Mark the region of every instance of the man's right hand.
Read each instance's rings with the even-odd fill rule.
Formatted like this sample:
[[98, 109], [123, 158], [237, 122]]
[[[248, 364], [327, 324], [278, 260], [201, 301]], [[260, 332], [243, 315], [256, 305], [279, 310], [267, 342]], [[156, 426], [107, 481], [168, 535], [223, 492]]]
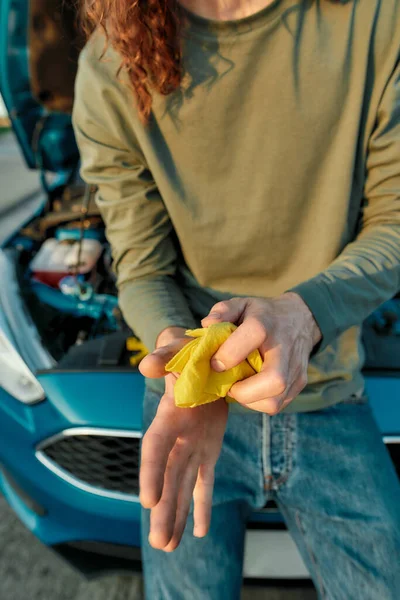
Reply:
[[147, 356], [140, 362], [139, 369], [144, 376], [154, 378], [165, 376], [165, 392], [160, 401], [156, 415], [142, 441], [140, 477], [140, 499], [143, 507], [151, 509], [149, 542], [154, 548], [172, 551], [179, 545], [189, 512], [192, 496], [194, 500], [194, 536], [203, 538], [207, 533], [210, 524], [215, 465], [220, 453], [228, 415], [228, 407], [224, 399], [195, 408], [179, 408], [175, 406], [174, 386], [179, 374], [165, 372], [165, 364], [192, 338], [184, 336], [184, 330], [174, 331], [165, 330], [161, 343], [167, 342], [165, 346], [161, 346], [159, 337], [157, 350]]

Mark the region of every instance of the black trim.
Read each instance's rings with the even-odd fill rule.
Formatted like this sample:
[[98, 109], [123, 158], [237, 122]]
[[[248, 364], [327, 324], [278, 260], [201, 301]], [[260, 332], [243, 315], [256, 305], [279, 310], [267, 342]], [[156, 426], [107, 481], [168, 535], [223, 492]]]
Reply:
[[252, 521], [248, 522], [246, 526], [248, 530], [283, 531], [287, 531], [287, 526], [283, 521], [275, 522], [267, 522], [263, 521], [263, 522]]
[[94, 541], [75, 541], [56, 545], [49, 547], [54, 551], [81, 574], [88, 579], [94, 579], [107, 573], [111, 574], [120, 572], [137, 573], [142, 571], [141, 556], [141, 551], [139, 547], [121, 545]]
[[295, 578], [291, 579], [283, 578], [276, 578], [272, 579], [266, 578], [244, 578], [244, 585], [251, 587], [263, 587], [267, 588], [272, 587], [282, 588], [282, 590], [289, 588], [315, 589], [311, 579], [309, 578]]

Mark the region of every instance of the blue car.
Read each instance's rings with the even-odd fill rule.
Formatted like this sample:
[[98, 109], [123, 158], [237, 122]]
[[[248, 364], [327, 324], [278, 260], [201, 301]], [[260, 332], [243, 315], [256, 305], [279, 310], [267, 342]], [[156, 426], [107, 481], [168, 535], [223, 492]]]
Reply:
[[[0, 489], [24, 525], [41, 541], [90, 578], [110, 570], [140, 570], [140, 506], [138, 500], [138, 477], [144, 381], [136, 366], [143, 355], [141, 345], [122, 318], [118, 305], [110, 251], [105, 237], [104, 226], [93, 199], [93, 189], [84, 185], [79, 176], [79, 154], [70, 122], [77, 60], [83, 41], [76, 28], [74, 10], [61, 0], [0, 0], [0, 89], [27, 166], [40, 172], [43, 192], [41, 200], [21, 225], [9, 232], [0, 249]], [[400, 469], [400, 302], [396, 297], [369, 318], [364, 326], [366, 385], [379, 427], [396, 467]], [[309, 576], [275, 505], [271, 502], [248, 523], [244, 576], [254, 578], [301, 578]]]

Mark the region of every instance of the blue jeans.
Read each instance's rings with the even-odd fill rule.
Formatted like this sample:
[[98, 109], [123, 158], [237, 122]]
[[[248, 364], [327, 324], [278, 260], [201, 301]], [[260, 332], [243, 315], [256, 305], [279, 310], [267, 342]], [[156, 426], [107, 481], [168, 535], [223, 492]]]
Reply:
[[[250, 411], [246, 414], [230, 413], [222, 451], [217, 465], [211, 528], [206, 538], [199, 539], [192, 537], [193, 523], [190, 516], [181, 544], [175, 552], [167, 553], [151, 548], [147, 540], [149, 528], [149, 510], [142, 510], [142, 543], [146, 600], [238, 600], [240, 595], [246, 522], [251, 512], [264, 506], [268, 499], [275, 500], [310, 572], [320, 598], [328, 600], [400, 600], [400, 484], [366, 399], [352, 398], [327, 409], [308, 413], [282, 414], [273, 417]], [[147, 389], [144, 407], [145, 429], [152, 422], [160, 397]]]

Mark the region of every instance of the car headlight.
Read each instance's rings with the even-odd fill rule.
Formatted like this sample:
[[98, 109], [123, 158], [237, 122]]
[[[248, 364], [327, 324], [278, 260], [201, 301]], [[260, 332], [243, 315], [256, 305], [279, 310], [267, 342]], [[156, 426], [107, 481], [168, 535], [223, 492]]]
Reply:
[[4, 388], [7, 392], [20, 401], [27, 404], [34, 403], [44, 399], [45, 393], [42, 387], [2, 330], [0, 330], [0, 387]]

